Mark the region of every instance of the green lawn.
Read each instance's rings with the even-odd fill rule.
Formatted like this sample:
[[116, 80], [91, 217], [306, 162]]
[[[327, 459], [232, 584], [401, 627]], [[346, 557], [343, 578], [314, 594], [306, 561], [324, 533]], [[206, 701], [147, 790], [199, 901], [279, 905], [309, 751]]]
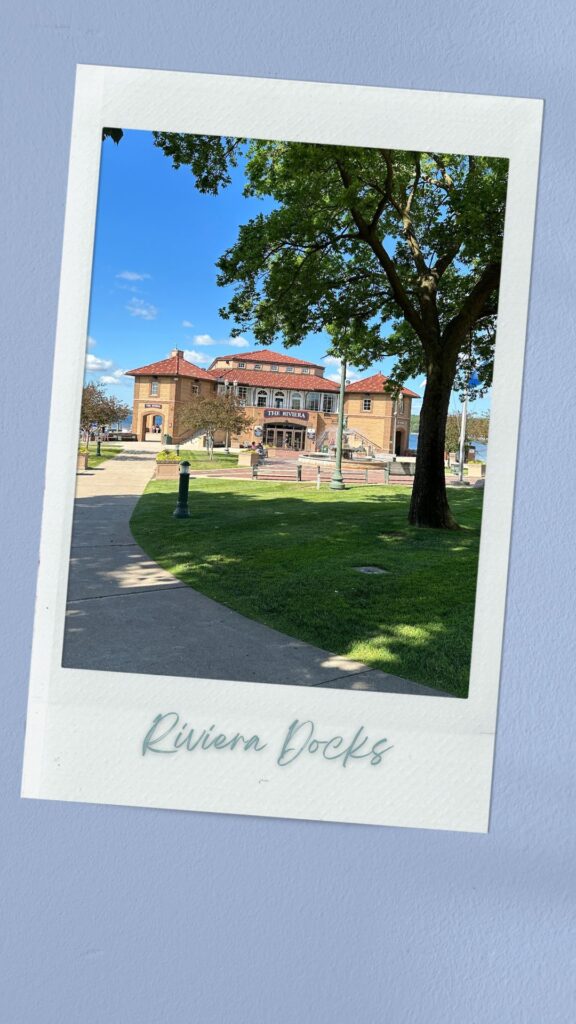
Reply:
[[[410, 491], [402, 487], [358, 487], [339, 492], [293, 484], [201, 479], [190, 481], [190, 520], [174, 520], [177, 486], [173, 481], [151, 481], [135, 509], [130, 525], [135, 538], [151, 557], [184, 582], [232, 609], [295, 637], [378, 668], [462, 696], [467, 696], [482, 498], [481, 490], [451, 489], [449, 502], [462, 528], [455, 532], [411, 528], [406, 521]], [[358, 566], [377, 566], [387, 570], [385, 575], [364, 575], [354, 570]]]
[[157, 461], [179, 462], [185, 460], [191, 463], [191, 472], [203, 470], [237, 466], [238, 462], [238, 454], [226, 454], [222, 452], [215, 452], [212, 460], [209, 459], [208, 454], [204, 451], [193, 451], [181, 449], [178, 456], [174, 450], [166, 451], [162, 451], [157, 458]]
[[109, 459], [113, 458], [124, 449], [122, 446], [112, 445], [101, 442], [101, 452], [100, 456], [96, 456], [96, 442], [91, 442], [88, 446], [89, 457], [88, 460], [88, 469], [96, 468]]

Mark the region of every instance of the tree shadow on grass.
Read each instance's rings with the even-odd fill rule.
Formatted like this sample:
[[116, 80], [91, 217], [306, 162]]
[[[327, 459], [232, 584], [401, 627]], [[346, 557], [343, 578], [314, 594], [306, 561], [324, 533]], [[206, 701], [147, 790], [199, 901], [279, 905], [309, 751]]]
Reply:
[[[361, 487], [342, 493], [283, 484], [193, 480], [190, 491], [191, 519], [173, 520], [176, 490], [173, 482], [153, 483], [139, 501], [130, 524], [135, 537], [150, 557], [191, 587], [231, 609], [293, 637], [384, 671], [462, 696], [467, 696], [471, 649], [482, 494], [463, 490], [451, 495], [451, 506], [463, 528], [458, 532], [417, 529], [406, 525], [410, 492], [395, 488]], [[383, 569], [381, 574], [364, 575], [357, 570], [364, 565]]]

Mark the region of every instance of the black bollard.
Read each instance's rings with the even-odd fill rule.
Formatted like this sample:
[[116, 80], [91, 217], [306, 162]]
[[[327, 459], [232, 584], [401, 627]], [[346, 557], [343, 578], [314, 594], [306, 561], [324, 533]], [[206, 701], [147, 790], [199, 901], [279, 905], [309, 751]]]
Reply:
[[188, 508], [188, 499], [190, 472], [190, 463], [187, 461], [181, 461], [179, 469], [179, 481], [178, 502], [175, 510], [173, 514], [175, 518], [187, 518], [191, 516]]
[[101, 456], [101, 444], [100, 440], [97, 440], [96, 445], [96, 456], [99, 457]]

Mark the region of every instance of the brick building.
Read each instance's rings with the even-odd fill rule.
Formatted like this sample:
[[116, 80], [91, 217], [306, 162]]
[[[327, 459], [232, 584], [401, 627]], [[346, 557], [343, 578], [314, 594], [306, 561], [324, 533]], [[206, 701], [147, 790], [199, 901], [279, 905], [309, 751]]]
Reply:
[[[244, 405], [252, 424], [241, 436], [229, 439], [233, 446], [260, 440], [269, 448], [314, 451], [335, 443], [338, 416], [339, 384], [324, 377], [324, 366], [267, 350], [218, 356], [206, 371], [185, 360], [181, 350], [175, 349], [168, 358], [126, 372], [135, 378], [132, 429], [140, 440], [170, 436], [174, 442], [188, 442], [195, 447], [202, 447], [206, 440], [201, 433], [191, 439], [180, 426], [180, 412], [194, 397], [232, 390]], [[420, 396], [404, 388], [396, 402], [382, 390], [387, 379], [378, 372], [347, 386], [345, 400], [346, 436], [350, 447], [364, 446], [378, 452], [405, 454], [409, 444], [411, 400]]]

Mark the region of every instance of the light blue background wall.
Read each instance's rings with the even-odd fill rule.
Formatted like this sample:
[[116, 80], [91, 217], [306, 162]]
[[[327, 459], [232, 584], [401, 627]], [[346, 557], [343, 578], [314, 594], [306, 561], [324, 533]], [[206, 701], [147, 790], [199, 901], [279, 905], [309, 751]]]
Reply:
[[[4, 73], [2, 125], [2, 349], [3, 491], [2, 725], [1, 742], [3, 933], [1, 1018], [10, 1024], [148, 1024], [165, 1020], [277, 1024], [318, 1022], [561, 1022], [574, 1020], [574, 876], [575, 872], [574, 711], [574, 372], [576, 37], [571, 0], [436, 1], [250, 0], [39, 2], [23, 1], [4, 11]], [[41, 499], [30, 470], [41, 476], [47, 423], [75, 63], [79, 62], [543, 97], [546, 109], [491, 829], [483, 836], [20, 801], [19, 788]]]

